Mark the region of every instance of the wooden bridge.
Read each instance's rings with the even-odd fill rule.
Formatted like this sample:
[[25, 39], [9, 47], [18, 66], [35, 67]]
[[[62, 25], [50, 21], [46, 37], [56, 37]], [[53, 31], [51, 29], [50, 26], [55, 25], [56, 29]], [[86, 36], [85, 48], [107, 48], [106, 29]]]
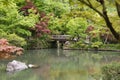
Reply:
[[53, 40], [60, 41], [68, 41], [72, 40], [70, 35], [51, 35], [51, 39]]
[[70, 35], [51, 35], [51, 39], [53, 43], [54, 46], [56, 44], [57, 49], [58, 48], [63, 47], [63, 44], [67, 41], [72, 41], [71, 37], [72, 38]]
[[[52, 39], [51, 43], [52, 41], [54, 46], [54, 44], [57, 44], [57, 48], [61, 47], [60, 46], [61, 43], [63, 47], [63, 43], [64, 45], [66, 41], [75, 41], [75, 42], [79, 40], [76, 38], [74, 38], [70, 35], [51, 35], [51, 41]], [[84, 42], [88, 44], [90, 43], [89, 37], [86, 37], [85, 41]]]

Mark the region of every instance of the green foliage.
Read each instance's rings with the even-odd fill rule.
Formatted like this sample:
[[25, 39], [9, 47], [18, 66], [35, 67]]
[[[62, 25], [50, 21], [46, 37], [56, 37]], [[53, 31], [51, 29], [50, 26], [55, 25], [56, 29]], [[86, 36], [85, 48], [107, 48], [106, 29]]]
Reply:
[[84, 49], [88, 48], [88, 45], [83, 42], [85, 41], [81, 40], [75, 43], [75, 45], [79, 48]]
[[27, 49], [35, 49], [48, 48], [49, 46], [48, 42], [46, 41], [46, 37], [44, 36], [40, 37], [42, 38], [32, 39], [28, 40]]
[[[30, 28], [34, 27], [35, 23], [39, 21], [38, 20], [39, 16], [33, 13], [32, 14], [32, 10], [28, 10], [31, 11], [30, 15], [28, 16], [23, 16], [21, 11], [20, 13], [19, 10], [18, 10], [21, 5], [23, 5], [23, 2], [25, 1], [21, 0], [0, 0], [0, 6], [1, 4], [0, 9], [0, 30], [1, 34], [0, 37], [1, 38], [9, 39], [7, 40], [13, 45], [20, 46], [24, 46], [26, 45], [26, 41], [25, 39], [33, 34], [31, 33]], [[19, 4], [19, 8], [18, 6]]]
[[[83, 0], [35, 0], [33, 2], [37, 8], [35, 8], [41, 12], [45, 12], [47, 14], [47, 18], [49, 15], [50, 20], [49, 25], [49, 29], [51, 30], [51, 34], [68, 34], [73, 36], [73, 38], [76, 38], [82, 40], [79, 42], [75, 43], [77, 47], [88, 47], [88, 45], [85, 45], [84, 41], [86, 37], [86, 35], [85, 31], [88, 25], [94, 25], [95, 29], [90, 34], [91, 36], [91, 41], [94, 43], [90, 46], [95, 47], [100, 47], [101, 45], [102, 44], [95, 41], [100, 41], [100, 31], [101, 33], [103, 32], [99, 30], [102, 28], [100, 27], [106, 27], [104, 20], [98, 13], [95, 13], [95, 11], [86, 6], [83, 5], [85, 4], [79, 3]], [[19, 10], [25, 3], [25, 1], [23, 0], [0, 0], [0, 31], [1, 33], [0, 38], [2, 38], [2, 37], [7, 39], [13, 44], [18, 46], [22, 46], [26, 45], [26, 43], [25, 39], [28, 40], [25, 38], [31, 37], [36, 38], [31, 35], [37, 32], [30, 31], [31, 27], [33, 29], [35, 29], [35, 24], [38, 23], [40, 15], [41, 16], [42, 16], [41, 14], [39, 15], [34, 14], [34, 10], [30, 9], [28, 11], [30, 14], [27, 16], [23, 16], [23, 12], [19, 12]], [[120, 33], [120, 29], [119, 24], [120, 20], [116, 11], [115, 2], [116, 1], [117, 1], [118, 4], [120, 0], [106, 0], [105, 3], [107, 9], [107, 13], [111, 22], [114, 27], [115, 30]], [[89, 5], [91, 3], [95, 9], [100, 11], [101, 13], [103, 9], [102, 9], [101, 3], [96, 0], [84, 0], [86, 3], [87, 1]], [[45, 40], [46, 37], [41, 37], [42, 40]], [[34, 42], [34, 43], [38, 41], [36, 40], [32, 41]], [[92, 34], [96, 34], [96, 36], [91, 35]], [[42, 21], [41, 17], [40, 20]], [[52, 14], [52, 18], [51, 16]], [[35, 31], [37, 31], [36, 29]], [[88, 2], [89, 1], [91, 2]], [[41, 43], [40, 44], [41, 46]]]
[[81, 37], [85, 36], [85, 31], [87, 26], [87, 22], [86, 19], [80, 18], [72, 18], [68, 17], [65, 15], [63, 15], [62, 18], [55, 18], [53, 17], [50, 22], [49, 27], [51, 30], [53, 34], [67, 34], [71, 35], [75, 37], [77, 36], [77, 38], [80, 34]]
[[36, 0], [34, 1], [36, 5], [37, 5], [39, 10], [42, 11], [46, 12], [47, 13], [54, 13], [55, 16], [61, 17], [61, 14], [66, 13], [68, 12], [70, 7], [69, 6], [68, 0], [64, 1], [66, 0], [63, 1], [57, 0]]
[[120, 63], [114, 63], [116, 62], [109, 64], [108, 64], [102, 67], [103, 80], [119, 80], [120, 78]]
[[74, 19], [69, 19], [71, 20], [67, 23], [66, 27], [68, 28], [68, 32], [66, 32], [70, 35], [74, 36], [75, 37], [80, 37], [78, 36], [83, 37], [87, 36], [85, 35], [85, 31], [87, 27], [87, 23], [86, 19], [82, 18], [72, 18]]
[[52, 17], [49, 23], [49, 27], [51, 31], [52, 34], [67, 34], [68, 28], [66, 26], [68, 22], [71, 18], [64, 15], [62, 15], [62, 18]]
[[34, 26], [34, 25], [38, 20], [38, 15], [36, 15], [32, 13], [28, 16], [24, 16], [19, 13], [18, 11], [18, 7], [14, 1], [12, 0], [10, 1], [1, 1], [0, 4], [1, 2], [0, 11], [0, 29], [4, 29], [2, 30], [6, 32], [9, 34], [14, 33], [18, 35], [23, 37], [30, 36], [31, 36], [31, 31], [30, 33], [29, 28]]
[[76, 42], [70, 42], [70, 44], [69, 45], [65, 45], [64, 48], [65, 48], [68, 49], [66, 48], [71, 49], [87, 49], [91, 46], [89, 44], [85, 44], [84, 40], [80, 40]]
[[117, 44], [105, 44], [101, 46], [102, 48], [111, 50], [115, 49], [114, 50], [118, 49], [119, 51], [120, 47], [120, 44], [119, 43]]
[[91, 47], [94, 48], [100, 48], [101, 47], [103, 43], [98, 41], [93, 43], [92, 43]]
[[17, 35], [13, 33], [14, 34], [8, 34], [1, 29], [0, 30], [0, 34], [1, 32], [0, 38], [4, 38], [8, 40], [12, 45], [19, 46], [25, 46], [26, 44], [26, 42], [24, 38], [20, 37]]
[[8, 38], [7, 38], [10, 43], [16, 46], [25, 46], [26, 44], [26, 42], [24, 38], [20, 37], [13, 33], [13, 34], [8, 35]]

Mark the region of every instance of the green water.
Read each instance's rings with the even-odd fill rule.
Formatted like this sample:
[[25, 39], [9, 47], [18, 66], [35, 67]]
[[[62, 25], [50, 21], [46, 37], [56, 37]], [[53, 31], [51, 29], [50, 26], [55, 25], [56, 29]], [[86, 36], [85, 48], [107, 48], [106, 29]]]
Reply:
[[[8, 62], [11, 61], [12, 61], [12, 59], [8, 60], [0, 60], [0, 65], [1, 69], [0, 74], [0, 80], [97, 80], [93, 78], [96, 78], [95, 73], [97, 76], [97, 78], [98, 78], [100, 71], [100, 67], [105, 64], [107, 64], [114, 61], [120, 61], [120, 53], [118, 52], [92, 52], [88, 51], [70, 50], [64, 50], [58, 49], [60, 50], [54, 49], [44, 49], [40, 50], [33, 50], [25, 51], [25, 54], [14, 59], [24, 62], [33, 64], [41, 65], [39, 66], [41, 67], [34, 69], [29, 69], [17, 72], [9, 73], [6, 72], [4, 67], [2, 70], [2, 66], [7, 65]], [[99, 80], [101, 80], [100, 79], [96, 79]]]

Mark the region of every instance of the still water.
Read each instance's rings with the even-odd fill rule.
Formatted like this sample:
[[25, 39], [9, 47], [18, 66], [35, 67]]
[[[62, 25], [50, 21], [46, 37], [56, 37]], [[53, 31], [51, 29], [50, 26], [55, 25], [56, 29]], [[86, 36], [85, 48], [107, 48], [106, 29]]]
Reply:
[[[17, 60], [24, 62], [28, 64], [36, 64], [41, 66], [39, 68], [29, 69], [17, 72], [9, 73], [6, 72], [5, 69], [0, 69], [0, 80], [101, 80], [99, 79], [94, 79], [97, 77], [94, 75], [98, 75], [97, 78], [98, 78], [100, 71], [100, 67], [111, 62], [116, 61], [120, 61], [120, 53], [118, 52], [96, 52], [86, 51], [74, 50], [70, 50], [52, 49], [44, 49], [40, 50], [31, 50], [23, 52], [25, 53], [25, 54], [13, 59]], [[7, 65], [8, 62], [14, 60], [12, 59], [8, 59], [10, 60], [0, 60], [0, 66]]]

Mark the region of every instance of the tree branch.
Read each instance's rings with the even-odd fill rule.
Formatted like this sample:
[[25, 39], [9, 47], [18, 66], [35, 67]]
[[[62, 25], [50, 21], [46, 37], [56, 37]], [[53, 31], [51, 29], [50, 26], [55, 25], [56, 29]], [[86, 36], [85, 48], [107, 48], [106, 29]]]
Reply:
[[89, 0], [87, 0], [87, 2], [84, 0], [77, 0], [80, 2], [84, 4], [92, 9], [99, 14], [99, 15], [103, 17], [105, 21], [107, 26], [110, 30], [114, 36], [118, 41], [120, 40], [120, 36], [119, 33], [117, 33], [113, 27], [113, 26], [107, 14], [105, 2], [103, 1], [99, 1], [102, 7], [103, 8], [102, 13], [93, 6]]
[[120, 4], [117, 4], [119, 3], [115, 1], [117, 11], [119, 18], [120, 16]]
[[[95, 7], [94, 8], [90, 1], [89, 0], [87, 0], [88, 1], [88, 3], [83, 0], [77, 0], [89, 7], [95, 11], [101, 16], [104, 17], [104, 15], [98, 10]], [[88, 4], [88, 3], [90, 3]]]
[[104, 16], [103, 17], [106, 23], [106, 24], [114, 36], [117, 40], [120, 40], [120, 36], [115, 30], [113, 27], [111, 22], [107, 14], [105, 3], [104, 3], [102, 4], [101, 4], [103, 8], [103, 14]]
[[90, 1], [91, 0], [87, 0], [90, 6], [92, 6], [92, 5]]

